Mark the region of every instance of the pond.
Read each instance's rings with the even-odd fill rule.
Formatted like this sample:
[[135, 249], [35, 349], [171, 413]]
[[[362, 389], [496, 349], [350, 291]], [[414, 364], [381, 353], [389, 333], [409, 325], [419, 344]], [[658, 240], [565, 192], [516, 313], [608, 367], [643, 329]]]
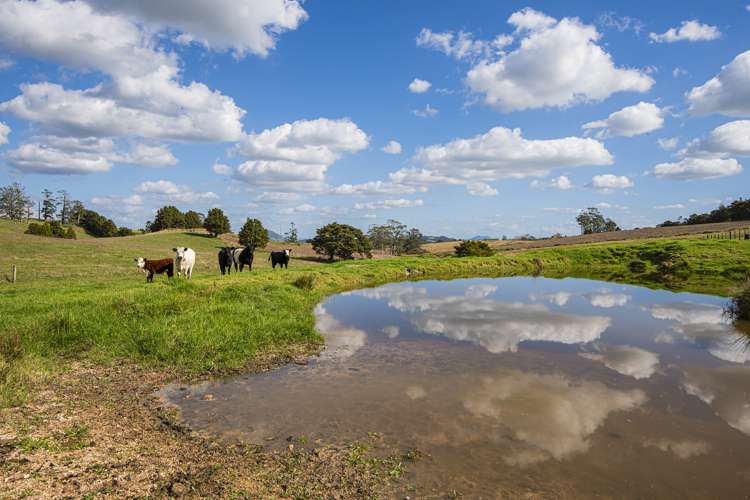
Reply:
[[730, 324], [722, 312], [727, 299], [585, 280], [516, 277], [398, 283], [331, 296], [316, 308], [317, 326], [326, 338], [326, 351], [306, 365], [294, 365], [259, 375], [237, 377], [187, 388], [169, 387], [162, 394], [180, 408], [186, 423], [219, 436], [282, 449], [291, 435], [308, 443], [347, 443], [373, 432], [402, 449], [420, 450], [422, 458], [410, 464], [404, 481], [418, 497], [456, 491], [471, 498], [532, 493], [557, 496], [678, 497], [745, 498], [750, 488], [750, 354], [747, 336]]

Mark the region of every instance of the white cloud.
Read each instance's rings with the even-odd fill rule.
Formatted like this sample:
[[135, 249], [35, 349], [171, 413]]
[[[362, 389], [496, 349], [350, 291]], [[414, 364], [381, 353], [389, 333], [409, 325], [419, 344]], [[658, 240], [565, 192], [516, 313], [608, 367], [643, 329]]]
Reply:
[[10, 68], [15, 64], [14, 61], [8, 58], [4, 57], [0, 57], [0, 71], [2, 71]]
[[658, 205], [654, 206], [654, 209], [661, 210], [686, 209], [685, 205], [684, 205], [680, 203], [676, 203], [678, 204], [674, 204]]
[[367, 340], [367, 334], [365, 331], [346, 326], [329, 313], [327, 311], [322, 304], [318, 304], [314, 311], [316, 322], [316, 329], [321, 332], [325, 340], [325, 348], [321, 355], [322, 359], [345, 359], [350, 357], [358, 350], [366, 344]]
[[0, 145], [4, 144], [8, 144], [9, 140], [8, 138], [11, 131], [11, 128], [6, 124], [2, 122], [0, 122]]
[[669, 151], [676, 149], [679, 143], [679, 137], [673, 137], [671, 138], [663, 138], [657, 139], [657, 143], [662, 150]]
[[483, 182], [471, 182], [466, 185], [468, 193], [473, 196], [486, 197], [496, 196], [498, 194], [498, 190]]
[[448, 143], [434, 145], [418, 149], [413, 161], [421, 164], [438, 179], [442, 176], [472, 182], [485, 182], [505, 178], [520, 178], [532, 176], [546, 176], [553, 168], [589, 165], [607, 165], [613, 163], [613, 158], [601, 142], [590, 138], [569, 137], [550, 140], [530, 140], [523, 137], [520, 129], [509, 129], [501, 127], [496, 127], [485, 133], [466, 139], [457, 139]]
[[212, 171], [218, 175], [228, 176], [232, 175], [233, 171], [232, 167], [217, 162], [212, 165]]
[[597, 292], [589, 294], [586, 297], [592, 306], [596, 307], [605, 308], [622, 307], [630, 301], [631, 297], [630, 295], [606, 291], [604, 292]]
[[594, 353], [579, 353], [580, 356], [591, 360], [600, 362], [608, 368], [613, 370], [623, 375], [632, 377], [636, 379], [642, 379], [651, 377], [658, 367], [659, 355], [640, 348], [625, 345], [617, 346], [611, 346], [603, 345], [598, 347], [598, 352]]
[[704, 84], [689, 91], [686, 97], [690, 107], [690, 111], [696, 114], [707, 114], [716, 113], [737, 117], [750, 116], [750, 50], [737, 55], [734, 60], [722, 68], [718, 75], [709, 80]]
[[455, 34], [453, 31], [441, 32], [436, 33], [427, 28], [423, 28], [418, 35], [416, 40], [417, 46], [431, 49], [439, 51], [458, 60], [480, 58], [489, 56], [494, 52], [500, 51], [504, 47], [512, 42], [512, 37], [505, 35], [500, 35], [491, 41], [476, 40], [471, 33], [461, 31]]
[[679, 67], [675, 67], [672, 72], [673, 77], [676, 78], [687, 75], [688, 71], [684, 69]]
[[329, 166], [339, 159], [343, 153], [355, 152], [365, 149], [369, 143], [369, 138], [355, 123], [346, 118], [335, 120], [321, 118], [314, 120], [300, 120], [260, 132], [246, 135], [236, 149], [238, 153], [250, 159], [236, 168], [235, 177], [255, 186], [271, 187], [278, 191], [302, 191], [319, 192], [325, 189], [325, 174]]
[[243, 110], [236, 106], [232, 99], [197, 82], [184, 85], [179, 82], [180, 70], [177, 55], [156, 48], [153, 33], [146, 31], [138, 24], [122, 16], [101, 14], [82, 1], [72, 2], [41, 0], [37, 2], [3, 2], [0, 6], [0, 44], [39, 59], [54, 61], [77, 70], [99, 70], [111, 79], [85, 90], [67, 90], [60, 85], [47, 82], [21, 85], [21, 95], [0, 104], [0, 111], [15, 114], [61, 136], [130, 136], [158, 139], [205, 142], [237, 140], [241, 135]]
[[726, 123], [712, 130], [706, 138], [691, 141], [685, 149], [679, 153], [687, 156], [696, 157], [707, 157], [750, 156], [750, 120], [739, 120]]
[[353, 184], [342, 184], [332, 189], [332, 194], [347, 195], [366, 195], [389, 194], [411, 194], [417, 192], [424, 192], [428, 189], [422, 186], [416, 187], [412, 185], [380, 181], [370, 181], [365, 183], [352, 185]]
[[659, 34], [653, 32], [649, 34], [650, 39], [657, 43], [671, 43], [679, 41], [702, 41], [715, 40], [721, 36], [720, 30], [715, 26], [703, 24], [696, 20], [682, 21], [680, 28], [669, 28], [666, 32]]
[[148, 145], [139, 143], [134, 146], [130, 153], [121, 160], [124, 163], [129, 163], [137, 165], [152, 166], [158, 167], [175, 165], [178, 161], [167, 147], [163, 145]]
[[154, 29], [179, 33], [175, 40], [180, 43], [197, 42], [215, 50], [233, 50], [239, 57], [249, 52], [265, 57], [275, 46], [278, 35], [285, 31], [294, 30], [309, 17], [299, 2], [295, 0], [213, 0], [209, 3], [199, 0], [131, 0], [124, 2], [117, 0], [85, 0], [102, 11], [133, 16], [137, 21], [148, 24]]
[[435, 116], [439, 113], [439, 109], [433, 108], [429, 103], [422, 109], [418, 109], [412, 110], [412, 114], [419, 117], [424, 118], [430, 118]]
[[261, 203], [282, 204], [296, 201], [300, 199], [300, 195], [298, 193], [290, 192], [262, 192], [255, 200]]
[[664, 124], [663, 110], [653, 103], [639, 102], [638, 104], [625, 107], [618, 111], [611, 113], [607, 119], [589, 122], [581, 127], [586, 130], [600, 129], [596, 135], [599, 138], [605, 138], [619, 136], [631, 137], [660, 129]]
[[319, 209], [315, 206], [308, 203], [304, 203], [293, 207], [289, 207], [281, 210], [281, 213], [287, 214], [300, 213], [304, 213], [313, 212]]
[[404, 199], [388, 199], [386, 200], [363, 203], [357, 203], [353, 206], [355, 210], [373, 210], [382, 209], [403, 208], [416, 207], [424, 205], [423, 200], [419, 199], [414, 200]]
[[710, 406], [715, 414], [724, 420], [727, 424], [745, 434], [750, 436], [750, 398], [747, 388], [747, 381], [750, 376], [750, 366], [725, 366], [720, 368], [708, 369], [693, 368], [684, 372], [683, 388], [686, 393], [696, 396]]
[[606, 12], [599, 16], [598, 23], [600, 25], [609, 28], [613, 28], [620, 32], [623, 32], [631, 30], [638, 34], [640, 34], [644, 27], [644, 23], [639, 19], [628, 16], [619, 16], [612, 12]]
[[634, 186], [633, 181], [626, 176], [619, 176], [612, 174], [605, 174], [603, 175], [595, 175], [591, 181], [590, 186], [596, 189], [602, 190], [623, 189], [629, 188]]
[[605, 99], [614, 93], [624, 91], [644, 92], [650, 89], [655, 81], [642, 71], [616, 67], [610, 55], [597, 44], [600, 35], [594, 26], [586, 25], [574, 18], [565, 18], [559, 21], [531, 9], [525, 9], [512, 15], [507, 22], [514, 25], [523, 37], [518, 48], [493, 60], [483, 60], [469, 70], [465, 81], [471, 90], [484, 95], [485, 103], [505, 112], [544, 107], [566, 107], [583, 102], [596, 102]]
[[395, 155], [402, 153], [402, 145], [398, 142], [394, 140], [390, 140], [381, 150], [386, 153]]
[[428, 91], [432, 84], [428, 81], [416, 78], [408, 86], [409, 91], [413, 93], [423, 93]]
[[197, 192], [188, 186], [178, 185], [170, 181], [164, 180], [146, 181], [142, 183], [135, 189], [138, 194], [153, 195], [170, 202], [189, 203], [200, 201], [208, 201], [220, 199], [214, 192]]
[[711, 179], [741, 174], [743, 167], [733, 158], [726, 159], [718, 158], [694, 158], [688, 157], [677, 162], [657, 164], [652, 171], [655, 176], [677, 180]]
[[563, 175], [551, 180], [547, 181], [534, 180], [529, 184], [533, 188], [553, 188], [561, 190], [568, 190], [574, 187], [572, 183], [568, 177]]
[[6, 159], [8, 165], [17, 170], [36, 173], [69, 175], [74, 174], [87, 174], [105, 172], [110, 170], [112, 165], [108, 157], [110, 150], [101, 151], [59, 147], [36, 143], [26, 143], [13, 150], [7, 152]]

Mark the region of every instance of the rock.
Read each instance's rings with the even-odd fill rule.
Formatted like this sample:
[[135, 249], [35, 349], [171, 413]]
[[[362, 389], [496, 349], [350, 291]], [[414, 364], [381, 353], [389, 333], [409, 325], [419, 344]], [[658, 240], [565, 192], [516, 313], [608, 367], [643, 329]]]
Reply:
[[201, 399], [205, 401], [212, 401], [214, 398], [215, 397], [211, 394], [204, 394]]

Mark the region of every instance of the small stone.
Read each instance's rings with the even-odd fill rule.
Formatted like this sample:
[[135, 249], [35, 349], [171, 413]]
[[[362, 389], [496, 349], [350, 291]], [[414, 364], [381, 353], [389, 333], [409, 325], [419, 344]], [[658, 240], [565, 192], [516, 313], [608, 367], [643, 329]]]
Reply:
[[211, 394], [205, 394], [202, 396], [202, 400], [207, 401], [212, 401], [214, 398], [215, 397]]

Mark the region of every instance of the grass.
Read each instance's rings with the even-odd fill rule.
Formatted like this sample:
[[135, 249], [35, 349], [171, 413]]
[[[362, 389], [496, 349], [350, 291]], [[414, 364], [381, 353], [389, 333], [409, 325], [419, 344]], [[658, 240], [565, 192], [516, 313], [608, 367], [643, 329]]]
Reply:
[[[0, 283], [0, 406], [19, 404], [37, 379], [66, 367], [71, 360], [87, 360], [106, 365], [129, 360], [144, 366], [168, 369], [185, 378], [226, 373], [246, 369], [265, 356], [317, 349], [322, 341], [315, 328], [312, 310], [328, 294], [400, 280], [540, 274], [551, 277], [577, 276], [723, 295], [732, 294], [746, 278], [750, 262], [750, 241], [685, 239], [601, 244], [543, 249], [478, 258], [407, 257], [364, 261], [347, 261], [324, 265], [298, 260], [287, 270], [270, 270], [262, 255], [254, 272], [221, 276], [212, 260], [219, 242], [213, 238], [177, 232], [97, 240], [67, 241], [22, 235], [3, 220], [0, 231], [0, 266], [12, 260], [22, 261], [28, 270], [16, 285]], [[154, 284], [148, 285], [132, 263], [132, 255], [169, 256], [173, 246], [185, 244], [198, 252], [198, 269], [190, 282], [157, 276]], [[634, 273], [632, 261], [643, 262]]]

